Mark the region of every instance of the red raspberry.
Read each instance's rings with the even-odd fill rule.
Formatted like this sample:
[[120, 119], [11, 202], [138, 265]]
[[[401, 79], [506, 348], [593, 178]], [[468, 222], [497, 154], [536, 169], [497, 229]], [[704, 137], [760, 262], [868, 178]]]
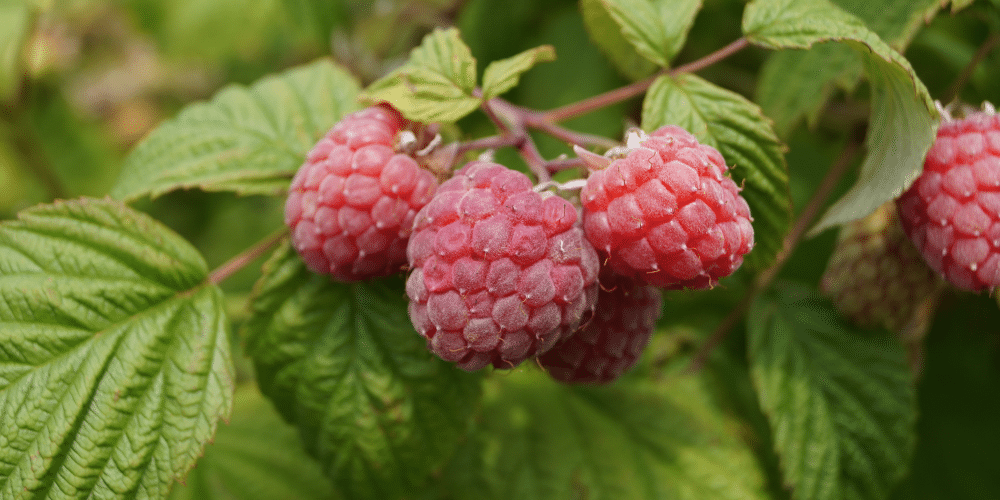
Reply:
[[567, 383], [598, 384], [611, 382], [620, 376], [637, 362], [644, 347], [648, 344], [661, 313], [662, 293], [658, 288], [615, 274], [607, 267], [602, 267], [600, 274], [600, 288], [596, 310], [594, 316], [583, 329], [538, 357], [539, 362], [553, 378]]
[[959, 120], [946, 121], [941, 125], [934, 143], [927, 155], [922, 174], [897, 201], [901, 221], [905, 231], [931, 268], [957, 287], [974, 292], [1000, 285], [1000, 115], [978, 112]]
[[743, 256], [753, 247], [753, 231], [749, 208], [736, 184], [726, 175], [727, 168], [721, 154], [710, 146], [699, 144], [691, 134], [677, 126], [665, 126], [654, 132], [624, 157], [613, 161], [604, 169], [591, 173], [581, 193], [584, 210], [584, 226], [589, 240], [617, 273], [668, 289], [713, 287], [720, 277], [728, 276], [742, 264]]
[[293, 245], [311, 270], [348, 282], [389, 275], [400, 271], [406, 265], [406, 246], [416, 212], [430, 201], [437, 184], [436, 178], [408, 155], [394, 152], [393, 148], [397, 135], [407, 123], [395, 110], [386, 106], [376, 106], [344, 116], [313, 148], [293, 179], [285, 208], [285, 222], [290, 228]]
[[417, 331], [428, 340], [429, 348], [442, 359], [458, 363], [461, 368], [472, 371], [491, 363], [498, 368], [512, 368], [527, 358], [544, 351], [574, 331], [593, 309], [597, 294], [598, 258], [579, 225], [577, 210], [567, 201], [555, 195], [544, 196], [533, 191], [531, 181], [523, 174], [492, 162], [471, 162], [441, 185], [432, 201], [416, 215], [414, 231], [407, 250], [412, 271], [406, 285], [410, 317]]

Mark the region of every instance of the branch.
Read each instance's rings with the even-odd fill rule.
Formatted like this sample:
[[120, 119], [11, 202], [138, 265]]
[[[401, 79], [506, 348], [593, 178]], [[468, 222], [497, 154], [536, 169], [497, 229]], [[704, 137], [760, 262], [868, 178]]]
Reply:
[[944, 102], [950, 102], [958, 98], [962, 90], [971, 78], [977, 68], [993, 49], [1000, 45], [1000, 34], [994, 33], [985, 40], [953, 83], [944, 94], [945, 97]]
[[542, 113], [539, 119], [545, 122], [554, 123], [588, 113], [636, 96], [644, 92], [661, 76], [665, 75], [674, 76], [685, 73], [696, 72], [718, 62], [748, 46], [749, 42], [742, 37], [720, 49], [701, 58], [671, 70], [663, 70], [645, 79], [617, 89], [555, 109]]
[[259, 258], [278, 245], [284, 238], [288, 236], [288, 228], [283, 228], [262, 240], [248, 249], [234, 257], [211, 272], [208, 277], [208, 282], [217, 285]]

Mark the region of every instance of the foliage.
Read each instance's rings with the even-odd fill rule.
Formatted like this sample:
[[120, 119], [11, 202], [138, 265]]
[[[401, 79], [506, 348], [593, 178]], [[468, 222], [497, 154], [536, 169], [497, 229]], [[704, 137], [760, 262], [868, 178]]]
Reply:
[[[1000, 2], [944, 0], [574, 0], [323, 2], [0, 0], [0, 228], [0, 498], [378, 498], [850, 499], [1000, 498], [996, 391], [1000, 386], [1000, 299], [948, 290], [920, 309], [924, 322], [901, 334], [852, 327], [816, 290], [835, 240], [830, 229], [866, 215], [907, 188], [919, 172], [941, 117], [935, 102], [1000, 102]], [[432, 123], [444, 146], [429, 158], [444, 172], [486, 152], [572, 200], [587, 154], [621, 151], [627, 129], [679, 125], [721, 152], [751, 209], [756, 246], [741, 269], [712, 290], [665, 292], [664, 314], [638, 368], [606, 387], [577, 387], [554, 382], [536, 364], [466, 373], [432, 355], [409, 321], [401, 276], [347, 285], [310, 272], [288, 243], [280, 213], [290, 181], [312, 146], [346, 113], [387, 101], [411, 121]]]

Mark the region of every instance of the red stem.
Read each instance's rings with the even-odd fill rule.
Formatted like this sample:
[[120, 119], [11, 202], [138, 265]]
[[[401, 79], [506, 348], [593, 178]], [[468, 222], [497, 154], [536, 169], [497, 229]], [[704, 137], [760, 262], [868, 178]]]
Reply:
[[284, 228], [267, 237], [248, 249], [232, 258], [211, 272], [208, 277], [208, 282], [217, 285], [262, 256], [275, 247], [288, 235], [288, 229]]
[[718, 50], [699, 59], [670, 70], [663, 70], [648, 78], [614, 90], [558, 108], [540, 114], [539, 119], [544, 122], [554, 123], [585, 114], [636, 96], [644, 92], [660, 77], [664, 75], [674, 76], [685, 73], [695, 72], [718, 62], [748, 46], [749, 42], [742, 37]]

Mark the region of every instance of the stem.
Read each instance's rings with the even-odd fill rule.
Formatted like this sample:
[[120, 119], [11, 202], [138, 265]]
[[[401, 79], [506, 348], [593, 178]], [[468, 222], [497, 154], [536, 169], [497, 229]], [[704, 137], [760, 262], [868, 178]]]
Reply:
[[958, 98], [960, 93], [971, 78], [977, 68], [993, 49], [1000, 45], [1000, 34], [994, 33], [984, 41], [973, 56], [970, 61], [945, 93], [946, 98], [945, 102], [950, 102]]
[[693, 357], [688, 371], [693, 373], [702, 370], [712, 352], [721, 343], [736, 324], [747, 312], [758, 295], [769, 287], [785, 264], [842, 177], [847, 171], [860, 149], [861, 140], [853, 134], [845, 148], [823, 178], [819, 186], [797, 219], [795, 224], [783, 241], [782, 250], [778, 253], [774, 264], [757, 276], [750, 288], [738, 305], [730, 312], [701, 346]]
[[542, 113], [538, 119], [545, 122], [554, 123], [585, 114], [636, 96], [646, 91], [660, 76], [667, 75], [671, 76], [698, 71], [718, 62], [748, 46], [749, 42], [742, 37], [720, 49], [699, 59], [670, 70], [663, 70], [645, 79], [617, 89], [555, 109]]
[[253, 246], [237, 255], [211, 272], [208, 277], [209, 282], [217, 285], [259, 258], [278, 245], [288, 234], [288, 228], [283, 228], [262, 240]]
[[504, 147], [517, 147], [524, 139], [514, 134], [503, 134], [477, 139], [459, 144], [455, 155], [460, 155], [470, 151], [485, 149], [496, 149]]

